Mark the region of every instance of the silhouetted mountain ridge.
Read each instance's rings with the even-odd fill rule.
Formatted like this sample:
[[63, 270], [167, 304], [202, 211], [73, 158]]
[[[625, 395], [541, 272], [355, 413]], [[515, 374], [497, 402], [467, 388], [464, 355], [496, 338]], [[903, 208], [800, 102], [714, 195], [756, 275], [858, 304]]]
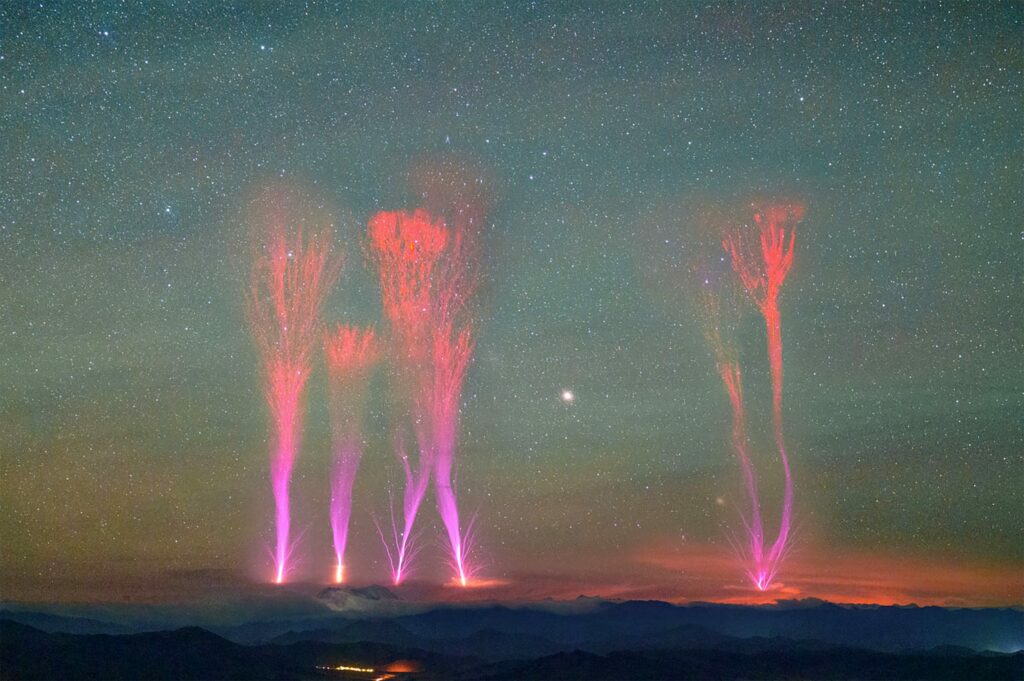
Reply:
[[514, 679], [529, 679], [607, 681], [643, 681], [649, 679], [797, 679], [872, 680], [927, 679], [934, 681], [973, 679], [1018, 679], [1024, 669], [1024, 653], [994, 658], [976, 654], [969, 656], [930, 656], [919, 654], [902, 655], [850, 649], [831, 649], [813, 652], [795, 653], [791, 651], [765, 652], [756, 655], [719, 651], [644, 652], [628, 651], [599, 655], [577, 650], [532, 660], [497, 663], [473, 670], [472, 678], [482, 681], [510, 681]]
[[[882, 606], [866, 607], [802, 601], [767, 607], [709, 604], [675, 605], [657, 601], [605, 601], [593, 599], [525, 604], [410, 605], [376, 593], [387, 602], [403, 605], [401, 609], [346, 610], [297, 608], [284, 599], [279, 610], [245, 606], [265, 618], [216, 627], [180, 626], [188, 611], [165, 611], [162, 616], [171, 624], [162, 630], [150, 630], [157, 610], [145, 609], [120, 623], [19, 609], [0, 621], [0, 668], [5, 679], [199, 679], [316, 679], [318, 665], [385, 666], [401, 658], [426, 670], [407, 678], [477, 679], [560, 678], [592, 679], [677, 678], [685, 671], [686, 678], [866, 678], [1024, 678], [1024, 653], [980, 652], [1024, 649], [1024, 612], [1018, 609], [959, 609]], [[368, 602], [362, 595], [346, 590], [329, 596]], [[132, 631], [129, 622], [144, 622], [145, 631]], [[119, 609], [99, 606], [94, 611], [106, 615]], [[75, 614], [93, 612], [76, 606]]]
[[56, 632], [86, 634], [120, 634], [131, 633], [131, 628], [122, 625], [89, 618], [73, 617], [28, 611], [0, 610], [0, 618], [24, 624], [46, 632]]
[[234, 643], [201, 628], [187, 627], [174, 630], [116, 636], [98, 635], [52, 634], [8, 620], [0, 620], [0, 669], [5, 680], [40, 679], [153, 680], [234, 679], [259, 681], [322, 678], [316, 667], [355, 660], [362, 664], [383, 667], [398, 659], [414, 660], [429, 668], [453, 674], [477, 665], [477, 659], [439, 656], [425, 651], [371, 643], [331, 644], [304, 642], [282, 645], [247, 646]]
[[[555, 615], [563, 628], [556, 631], [563, 639], [584, 638], [580, 649], [526, 630], [508, 632], [483, 627], [461, 637], [425, 636], [394, 620], [342, 621], [335, 627], [283, 634], [272, 644], [239, 645], [198, 626], [126, 635], [49, 633], [11, 620], [0, 620], [0, 669], [5, 679], [319, 679], [318, 665], [352, 664], [383, 669], [397, 660], [409, 660], [424, 671], [406, 676], [411, 679], [663, 679], [763, 679], [783, 677], [793, 679], [1018, 679], [1024, 676], [1024, 654], [981, 653], [949, 644], [926, 651], [884, 652], [776, 637], [735, 638], [695, 624], [648, 630], [649, 625], [640, 622], [632, 634], [602, 639], [587, 639], [587, 635], [604, 632], [609, 623], [591, 614]], [[491, 622], [511, 617], [520, 624], [525, 620], [550, 624], [542, 613], [500, 607], [484, 609], [484, 619]], [[621, 627], [623, 614], [638, 618], [661, 606], [636, 606], [615, 610]], [[570, 635], [566, 627], [580, 625], [577, 635]], [[432, 618], [412, 619], [421, 626]]]

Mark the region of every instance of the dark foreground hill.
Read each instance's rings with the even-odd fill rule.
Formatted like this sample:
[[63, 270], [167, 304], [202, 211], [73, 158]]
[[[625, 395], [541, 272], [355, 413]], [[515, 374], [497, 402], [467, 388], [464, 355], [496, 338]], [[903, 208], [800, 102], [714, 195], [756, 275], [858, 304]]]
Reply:
[[[329, 642], [305, 640], [289, 643], [242, 645], [195, 627], [166, 631], [124, 635], [48, 633], [10, 620], [0, 620], [0, 678], [15, 681], [21, 679], [275, 679], [372, 678], [368, 673], [325, 670], [341, 665], [393, 672], [396, 679], [583, 679], [876, 679], [1021, 679], [1024, 675], [1024, 654], [981, 653], [959, 648], [897, 653], [830, 647], [781, 639], [737, 639], [700, 630], [684, 630], [660, 639], [652, 650], [620, 650], [604, 654], [571, 650], [524, 659], [493, 660], [492, 655], [466, 656], [375, 642]], [[497, 632], [478, 634], [465, 639], [426, 639], [390, 626], [380, 630], [386, 636], [402, 636], [412, 643], [424, 642], [436, 649], [462, 652], [472, 647], [507, 646], [511, 644]]]
[[577, 651], [559, 654], [535, 660], [500, 664], [473, 670], [471, 678], [492, 681], [520, 679], [611, 681], [644, 681], [652, 679], [765, 679], [897, 680], [902, 679], [933, 680], [975, 680], [1020, 679], [1024, 669], [1024, 658], [1020, 655], [990, 657], [973, 653], [961, 655], [893, 654], [859, 650], [839, 649], [811, 652], [783, 649], [749, 654], [710, 650], [635, 652], [619, 652], [603, 656]]
[[[413, 661], [413, 666], [441, 672], [411, 677], [426, 679], [439, 678], [477, 666], [479, 661], [439, 656], [428, 652], [372, 643], [329, 644], [317, 642], [305, 642], [288, 645], [247, 646], [234, 643], [201, 628], [189, 627], [176, 630], [125, 635], [84, 635], [49, 633], [7, 620], [0, 620], [0, 678], [12, 681], [23, 679], [115, 680], [295, 680], [350, 677], [326, 672], [317, 668], [342, 664], [383, 670], [397, 661]], [[363, 674], [354, 678], [368, 678]]]

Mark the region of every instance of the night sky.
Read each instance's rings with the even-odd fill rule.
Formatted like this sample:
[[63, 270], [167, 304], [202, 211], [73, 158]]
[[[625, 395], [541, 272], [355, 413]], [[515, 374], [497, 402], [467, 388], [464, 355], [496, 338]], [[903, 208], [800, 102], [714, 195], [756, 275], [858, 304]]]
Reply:
[[[325, 311], [326, 320], [382, 324], [375, 272], [364, 256], [366, 222], [377, 210], [416, 207], [410, 172], [426, 163], [462, 167], [484, 180], [489, 197], [477, 350], [463, 397], [458, 493], [466, 512], [476, 511], [483, 570], [511, 598], [589, 595], [751, 600], [729, 543], [743, 495], [729, 441], [729, 406], [684, 280], [710, 212], [732, 210], [757, 196], [797, 197], [808, 206], [781, 301], [786, 379], [786, 426], [796, 482], [796, 542], [779, 578], [784, 596], [879, 602], [1020, 603], [1024, 598], [1024, 233], [1022, 227], [1024, 11], [1019, 3], [902, 3], [418, 3], [414, 4], [15, 2], [0, 7], [0, 591], [5, 599], [174, 598], [267, 577], [271, 511], [266, 416], [255, 352], [243, 311], [247, 204], [268, 184], [295, 186], [332, 210], [347, 265]], [[389, 442], [388, 389], [382, 372], [373, 384], [350, 542], [353, 577], [368, 583], [386, 578], [374, 524], [399, 473]], [[307, 580], [330, 571], [326, 473], [329, 456], [324, 370], [318, 363], [308, 393], [307, 431], [292, 487]], [[751, 424], [772, 523], [782, 483], [770, 441], [770, 391], [762, 321], [749, 305], [739, 326]], [[429, 497], [419, 517], [429, 542], [420, 567], [425, 581], [445, 577], [437, 514]]]

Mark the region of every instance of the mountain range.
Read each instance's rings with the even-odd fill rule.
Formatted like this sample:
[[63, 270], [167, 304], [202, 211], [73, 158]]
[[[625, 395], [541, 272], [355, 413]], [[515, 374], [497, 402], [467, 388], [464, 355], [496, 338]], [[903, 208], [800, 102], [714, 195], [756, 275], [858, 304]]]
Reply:
[[316, 594], [323, 610], [295, 616], [291, 607], [283, 615], [229, 623], [208, 620], [197, 626], [161, 628], [160, 615], [147, 622], [130, 618], [93, 617], [79, 611], [73, 615], [12, 605], [0, 611], [0, 676], [5, 679], [255, 679], [372, 678], [365, 672], [328, 669], [342, 666], [389, 671], [397, 679], [734, 679], [960, 679], [1024, 679], [1024, 611], [1015, 608], [983, 609], [900, 606], [852, 606], [801, 600], [760, 607], [713, 604], [676, 605], [655, 601], [614, 602], [588, 598], [568, 602], [453, 604], [406, 603], [380, 586], [371, 590], [329, 589]]

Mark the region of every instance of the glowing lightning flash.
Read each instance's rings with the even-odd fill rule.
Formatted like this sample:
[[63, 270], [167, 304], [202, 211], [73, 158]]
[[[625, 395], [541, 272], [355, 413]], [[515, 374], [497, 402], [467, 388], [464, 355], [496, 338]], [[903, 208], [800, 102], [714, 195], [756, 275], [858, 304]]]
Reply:
[[362, 455], [361, 427], [368, 379], [381, 354], [374, 330], [340, 325], [325, 336], [324, 347], [328, 371], [333, 449], [333, 466], [331, 480], [330, 518], [336, 559], [334, 581], [339, 584], [344, 582], [344, 558], [351, 512], [353, 485]]
[[475, 272], [462, 230], [451, 232], [441, 220], [422, 210], [410, 213], [381, 212], [370, 221], [371, 246], [379, 264], [385, 312], [396, 340], [398, 375], [407, 393], [419, 451], [418, 466], [413, 466], [402, 450], [401, 459], [406, 479], [403, 509], [404, 529], [400, 534], [393, 521], [394, 551], [387, 550], [395, 583], [400, 582], [406, 569], [407, 553], [415, 516], [432, 474], [435, 485], [437, 506], [447, 532], [455, 575], [460, 585], [468, 584], [472, 571], [467, 562], [472, 533], [472, 523], [462, 532], [453, 481], [461, 392], [474, 348], [473, 322], [467, 310], [476, 283]]
[[302, 422], [302, 394], [310, 372], [311, 355], [319, 336], [319, 311], [340, 270], [340, 259], [332, 256], [329, 223], [307, 233], [301, 226], [301, 216], [290, 215], [286, 209], [288, 197], [278, 192], [269, 192], [263, 196], [262, 206], [265, 210], [259, 228], [254, 231], [254, 253], [249, 292], [246, 308], [250, 326], [262, 360], [265, 395], [271, 416], [274, 443], [270, 467], [275, 509], [276, 544], [273, 553], [275, 582], [280, 584], [286, 580], [294, 547], [290, 540], [290, 519], [289, 486], [295, 458], [299, 448]]
[[778, 305], [778, 294], [792, 265], [795, 240], [795, 225], [801, 221], [805, 210], [803, 204], [770, 202], [755, 205], [754, 220], [758, 227], [758, 239], [755, 243], [747, 232], [735, 231], [724, 238], [723, 245], [744, 288], [760, 310], [765, 321], [773, 392], [773, 422], [775, 439], [784, 473], [784, 497], [778, 534], [766, 559], [767, 570], [759, 573], [756, 582], [759, 589], [764, 590], [770, 586], [779, 563], [786, 554], [792, 517], [793, 495], [793, 482], [784, 437], [782, 407], [783, 379], [781, 320]]
[[434, 452], [423, 395], [431, 389], [431, 312], [435, 271], [439, 260], [449, 243], [449, 233], [444, 224], [425, 212], [382, 211], [373, 217], [368, 226], [371, 251], [378, 265], [384, 310], [391, 328], [395, 378], [401, 393], [411, 397], [407, 402], [419, 449], [418, 459], [413, 463], [408, 456], [401, 438], [397, 438], [396, 449], [405, 477], [402, 510], [403, 516], [401, 530], [392, 512], [391, 537], [388, 541], [382, 529], [378, 527], [391, 567], [393, 583], [397, 585], [405, 578], [415, 554], [413, 531], [417, 514], [429, 481]]

